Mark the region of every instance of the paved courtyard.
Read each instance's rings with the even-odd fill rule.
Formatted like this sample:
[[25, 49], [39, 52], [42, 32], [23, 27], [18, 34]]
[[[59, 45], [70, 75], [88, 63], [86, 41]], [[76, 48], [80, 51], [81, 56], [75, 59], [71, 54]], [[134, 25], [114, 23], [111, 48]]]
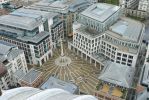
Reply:
[[95, 89], [96, 91], [96, 86], [97, 86], [99, 79], [98, 81], [98, 76], [100, 72], [99, 68], [94, 66], [94, 64], [90, 64], [88, 60], [88, 62], [82, 59], [74, 53], [71, 51], [65, 46], [64, 53], [67, 61], [68, 59], [68, 63], [60, 65], [61, 64], [56, 64], [56, 63], [59, 58], [61, 53], [61, 49], [58, 49], [54, 50], [53, 56], [48, 62], [43, 65], [41, 69], [44, 73], [44, 78], [46, 79], [51, 75], [67, 82], [70, 82], [75, 84], [80, 87], [80, 92], [88, 94], [94, 94]]

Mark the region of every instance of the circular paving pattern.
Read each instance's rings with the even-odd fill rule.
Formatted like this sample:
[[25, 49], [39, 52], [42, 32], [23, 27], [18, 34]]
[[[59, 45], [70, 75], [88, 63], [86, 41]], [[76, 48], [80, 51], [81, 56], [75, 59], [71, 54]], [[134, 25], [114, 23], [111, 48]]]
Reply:
[[60, 67], [61, 67], [70, 66], [68, 65], [72, 62], [71, 61], [70, 57], [64, 56], [63, 57], [61, 56], [59, 57], [55, 60], [55, 65], [59, 66]]
[[65, 49], [64, 47], [64, 53], [67, 60], [67, 62], [66, 62], [62, 64], [62, 63], [59, 57], [60, 57], [60, 49], [54, 50], [53, 54], [54, 54], [52, 58], [46, 63], [42, 66], [41, 70], [44, 71], [44, 78], [46, 79], [51, 75], [60, 79], [64, 81], [73, 83], [77, 85], [82, 93], [91, 94], [93, 95], [94, 94], [96, 89], [96, 85], [97, 85], [99, 80], [98, 79], [98, 75], [99, 77], [100, 70], [98, 66], [96, 67], [95, 68], [94, 64], [87, 63], [90, 61], [86, 61], [81, 58], [71, 51], [66, 47]]

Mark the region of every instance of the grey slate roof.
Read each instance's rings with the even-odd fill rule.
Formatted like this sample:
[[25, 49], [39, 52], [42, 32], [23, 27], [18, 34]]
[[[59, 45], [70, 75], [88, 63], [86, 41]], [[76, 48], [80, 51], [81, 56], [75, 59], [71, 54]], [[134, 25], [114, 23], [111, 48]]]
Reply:
[[42, 22], [43, 24], [43, 21], [49, 18], [54, 18], [52, 17], [59, 15], [56, 13], [51, 13], [43, 11], [34, 10], [21, 8], [22, 9], [19, 9], [13, 12], [8, 15], [0, 16], [0, 23], [3, 25], [14, 27], [27, 30], [32, 30], [39, 26]]
[[111, 26], [109, 30], [113, 32], [117, 33], [122, 36], [123, 39], [131, 41], [138, 42], [138, 39], [139, 41], [141, 34], [142, 36], [142, 32], [144, 28], [143, 29], [144, 25], [138, 21], [128, 18], [124, 17], [122, 17], [122, 18], [115, 23], [115, 24]]
[[126, 88], [130, 88], [132, 84], [132, 80], [134, 75], [134, 68], [132, 67], [120, 64], [108, 61], [108, 62], [105, 63], [105, 65], [104, 69], [103, 69], [101, 74], [100, 75], [98, 79], [99, 79], [106, 82], [121, 86]]
[[21, 70], [18, 70], [12, 75], [19, 80], [26, 74]]
[[33, 18], [29, 17], [26, 17], [27, 15], [26, 16], [22, 14], [23, 15], [19, 14], [21, 15], [5, 15], [0, 17], [0, 23], [3, 25], [14, 27], [27, 30], [32, 30], [39, 26], [42, 22], [41, 17], [42, 16], [34, 16], [34, 18], [32, 17]]
[[75, 93], [77, 90], [78, 89], [77, 86], [71, 83], [66, 82], [53, 77], [50, 77], [47, 81], [40, 86], [41, 89], [45, 89], [58, 88], [68, 91], [71, 93]]
[[32, 84], [38, 77], [38, 76], [42, 74], [43, 73], [34, 69], [32, 69], [27, 73], [26, 74], [21, 80], [22, 81], [24, 81], [30, 84]]
[[51, 34], [48, 32], [44, 31], [42, 32], [41, 32], [32, 37], [27, 36], [17, 37], [17, 39], [28, 42], [37, 43], [41, 41], [45, 38], [49, 36]]
[[7, 60], [11, 60], [15, 58], [19, 55], [23, 53], [23, 50], [18, 49], [17, 46], [16, 46], [13, 44], [0, 40], [0, 62], [2, 62], [6, 60], [7, 58]]
[[47, 11], [52, 11], [60, 13], [68, 13], [69, 11], [74, 12], [77, 10], [78, 10], [78, 8], [82, 9], [82, 7], [89, 6], [91, 3], [86, 0], [43, 0], [41, 1], [36, 3], [26, 8], [37, 9], [38, 9], [42, 10], [40, 9]]
[[93, 5], [89, 7], [80, 14], [94, 19], [98, 21], [103, 22], [106, 20], [112, 15], [120, 9], [120, 7], [118, 6], [113, 5], [104, 3], [95, 3], [97, 4], [93, 4]]

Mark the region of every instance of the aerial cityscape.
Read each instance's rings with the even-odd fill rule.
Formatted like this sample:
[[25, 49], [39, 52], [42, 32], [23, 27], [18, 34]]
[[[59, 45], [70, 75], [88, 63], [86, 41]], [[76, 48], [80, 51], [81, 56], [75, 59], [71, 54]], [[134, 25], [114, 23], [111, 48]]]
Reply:
[[149, 0], [0, 0], [0, 100], [149, 100]]

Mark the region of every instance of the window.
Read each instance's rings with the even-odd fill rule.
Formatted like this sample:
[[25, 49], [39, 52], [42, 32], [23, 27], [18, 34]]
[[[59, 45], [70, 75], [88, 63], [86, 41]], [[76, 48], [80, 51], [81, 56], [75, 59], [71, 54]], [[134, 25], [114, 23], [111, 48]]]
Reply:
[[132, 59], [134, 59], [132, 58], [134, 57], [129, 55], [129, 58]]
[[121, 64], [125, 65], [127, 64], [123, 62]]
[[117, 60], [120, 60], [122, 58], [118, 57], [117, 56]]
[[112, 62], [115, 62], [113, 61], [115, 60], [111, 59]]
[[129, 63], [132, 63], [132, 60], [128, 60]]
[[127, 55], [125, 54], [123, 54], [123, 57], [127, 57]]
[[126, 61], [126, 59], [122, 58], [122, 61]]
[[120, 63], [120, 61], [116, 61], [116, 63]]
[[121, 56], [121, 53], [117, 53], [118, 56]]
[[131, 66], [131, 64], [126, 64], [129, 66]]

